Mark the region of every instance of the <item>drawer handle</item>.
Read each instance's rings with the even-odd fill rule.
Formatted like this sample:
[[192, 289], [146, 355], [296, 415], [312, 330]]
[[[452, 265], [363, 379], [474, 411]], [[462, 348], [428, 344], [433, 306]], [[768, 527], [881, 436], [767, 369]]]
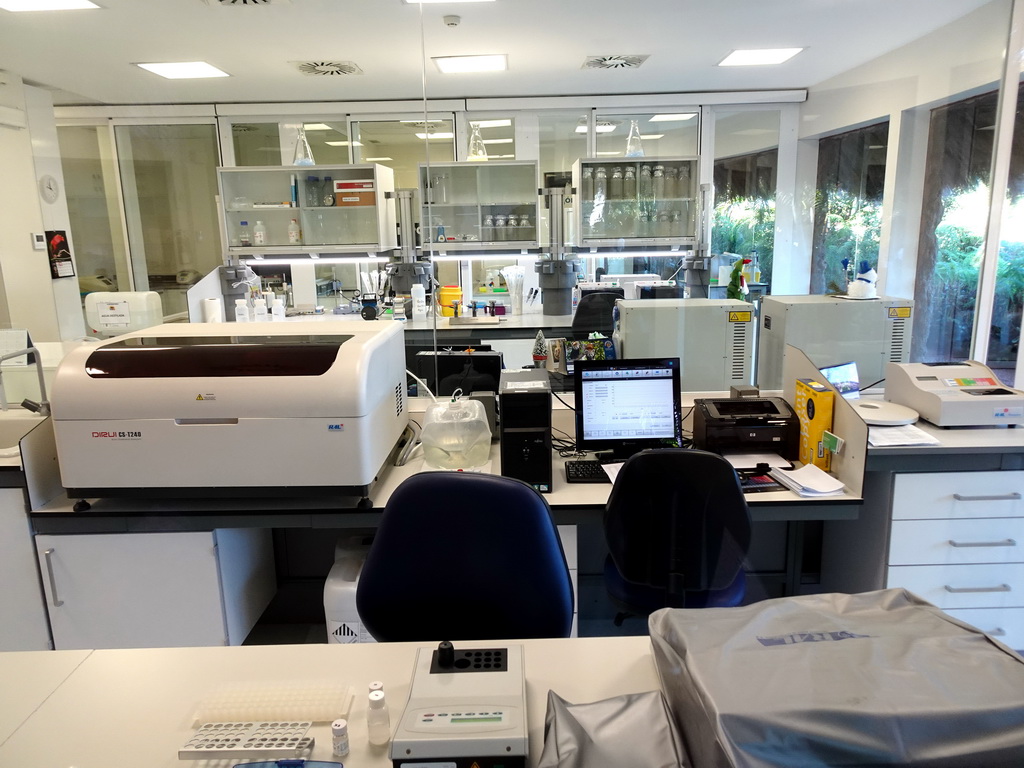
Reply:
[[1011, 587], [1007, 584], [1001, 584], [997, 586], [985, 587], [967, 587], [961, 588], [953, 587], [949, 585], [945, 585], [945, 590], [951, 593], [982, 593], [1005, 592], [1011, 592]]
[[963, 542], [952, 540], [948, 542], [951, 546], [959, 548], [964, 547], [1013, 547], [1017, 545], [1016, 539], [1009, 538], [999, 541]]
[[52, 548], [44, 550], [44, 557], [47, 570], [49, 583], [51, 588], [51, 599], [53, 607], [61, 607], [65, 602], [58, 598], [57, 588], [52, 563], [52, 556], [55, 550]]
[[953, 493], [953, 498], [958, 501], [987, 501], [1010, 500], [1020, 500], [1022, 497], [1019, 492], [1009, 492], [1011, 493], [996, 495], [964, 495], [957, 493]]

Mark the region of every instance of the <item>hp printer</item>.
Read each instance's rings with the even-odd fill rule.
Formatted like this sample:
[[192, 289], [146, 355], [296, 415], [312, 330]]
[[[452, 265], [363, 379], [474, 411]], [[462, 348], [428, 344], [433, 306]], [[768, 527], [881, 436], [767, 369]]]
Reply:
[[786, 401], [777, 397], [761, 398], [717, 399], [696, 399], [693, 414], [693, 439], [695, 447], [717, 453], [734, 452], [766, 452], [775, 453], [788, 460], [797, 460], [799, 447], [799, 421]]
[[408, 423], [405, 395], [404, 333], [400, 322], [298, 322], [255, 324], [165, 324], [75, 349], [60, 364], [53, 383], [52, 414], [62, 483], [71, 497], [144, 495], [155, 496], [348, 495], [365, 497]]

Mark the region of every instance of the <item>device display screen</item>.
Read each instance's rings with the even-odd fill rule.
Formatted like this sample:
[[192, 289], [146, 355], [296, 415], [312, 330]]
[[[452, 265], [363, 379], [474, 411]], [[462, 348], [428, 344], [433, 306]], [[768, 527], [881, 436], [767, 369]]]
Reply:
[[498, 723], [502, 722], [502, 718], [497, 716], [488, 716], [486, 717], [451, 717], [450, 722], [454, 724], [463, 723]]

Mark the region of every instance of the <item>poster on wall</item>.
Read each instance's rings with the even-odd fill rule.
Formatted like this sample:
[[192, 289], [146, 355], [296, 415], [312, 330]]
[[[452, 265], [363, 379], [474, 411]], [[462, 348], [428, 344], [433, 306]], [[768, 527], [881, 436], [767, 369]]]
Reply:
[[67, 240], [65, 231], [45, 231], [51, 274], [51, 278], [56, 279], [66, 277], [74, 277], [75, 273], [69, 244]]

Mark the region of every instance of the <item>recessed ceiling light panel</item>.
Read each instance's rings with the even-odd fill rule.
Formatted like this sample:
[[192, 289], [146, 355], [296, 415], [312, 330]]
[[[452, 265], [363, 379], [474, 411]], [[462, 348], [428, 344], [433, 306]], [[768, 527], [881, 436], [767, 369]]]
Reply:
[[12, 12], [52, 11], [89, 9], [96, 9], [101, 7], [87, 0], [0, 0], [0, 9]]
[[205, 62], [197, 62], [137, 63], [139, 67], [168, 79], [183, 79], [225, 77], [230, 76], [221, 70]]
[[803, 48], [779, 48], [777, 49], [746, 49], [734, 50], [724, 59], [717, 66], [760, 66], [778, 64], [785, 62], [803, 50]]
[[431, 57], [440, 72], [447, 74], [467, 73], [497, 71], [507, 70], [507, 56], [503, 54], [493, 54], [491, 55], [475, 55], [440, 57]]

